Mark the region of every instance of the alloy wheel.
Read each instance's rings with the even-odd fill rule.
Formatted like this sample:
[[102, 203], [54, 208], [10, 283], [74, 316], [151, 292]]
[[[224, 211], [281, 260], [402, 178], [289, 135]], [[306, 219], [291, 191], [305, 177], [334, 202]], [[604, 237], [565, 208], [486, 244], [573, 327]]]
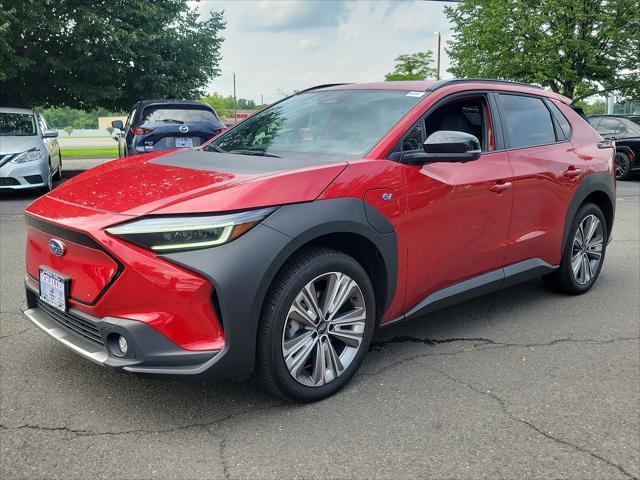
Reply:
[[573, 275], [576, 282], [581, 285], [588, 284], [597, 272], [601, 261], [604, 242], [603, 227], [599, 219], [595, 215], [591, 214], [583, 219], [578, 228], [574, 237], [572, 248], [571, 263]]
[[352, 278], [340, 272], [328, 272], [317, 277], [305, 285], [297, 294], [288, 312], [282, 337], [282, 351], [285, 363], [289, 373], [297, 382], [310, 387], [319, 387], [331, 382], [341, 375], [352, 363], [361, 346], [365, 330], [367, 311], [362, 290]]
[[625, 155], [621, 153], [617, 153], [615, 157], [615, 170], [616, 178], [623, 178], [627, 174], [628, 164], [627, 159]]

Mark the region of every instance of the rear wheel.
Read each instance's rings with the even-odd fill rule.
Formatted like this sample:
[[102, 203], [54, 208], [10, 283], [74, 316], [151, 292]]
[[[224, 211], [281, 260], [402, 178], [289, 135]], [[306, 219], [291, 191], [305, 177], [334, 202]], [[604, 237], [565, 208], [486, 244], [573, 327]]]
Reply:
[[607, 245], [608, 233], [605, 219], [600, 208], [592, 203], [586, 203], [578, 210], [571, 227], [559, 269], [543, 277], [543, 279], [548, 287], [556, 291], [571, 294], [582, 294], [589, 290], [596, 281], [602, 268]]
[[375, 303], [372, 284], [361, 265], [351, 257], [340, 252], [323, 248], [312, 248], [304, 251], [285, 266], [274, 282], [266, 300], [262, 315], [257, 341], [257, 362], [256, 369], [260, 379], [271, 392], [289, 400], [308, 402], [316, 401], [331, 395], [341, 389], [351, 378], [358, 368], [370, 344], [374, 329]]
[[624, 180], [628, 178], [631, 172], [630, 164], [630, 160], [627, 154], [623, 152], [616, 152], [615, 161], [616, 180]]

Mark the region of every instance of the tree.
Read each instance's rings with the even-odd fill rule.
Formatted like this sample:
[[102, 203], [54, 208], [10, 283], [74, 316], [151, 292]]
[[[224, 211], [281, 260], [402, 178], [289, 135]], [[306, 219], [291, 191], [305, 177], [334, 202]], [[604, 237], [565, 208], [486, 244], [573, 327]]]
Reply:
[[433, 55], [432, 51], [428, 50], [427, 51], [410, 54], [399, 55], [395, 60], [396, 64], [393, 72], [390, 73], [385, 76], [385, 81], [412, 80], [423, 80], [429, 77], [435, 77], [437, 73], [436, 69], [431, 66], [433, 62]]
[[454, 37], [448, 44], [447, 52], [451, 60], [450, 73], [457, 77], [480, 77], [512, 80], [538, 84], [573, 98], [584, 98], [599, 92], [618, 90], [625, 96], [640, 97], [640, 3], [635, 0], [482, 0], [466, 0], [458, 5], [445, 7], [445, 12], [452, 26]]
[[198, 11], [190, 8], [188, 0], [98, 0], [89, 2], [81, 0], [0, 0], [0, 104], [30, 106], [67, 106], [87, 109], [98, 107], [129, 110], [136, 101], [145, 98], [199, 98], [208, 81], [219, 74], [220, 48], [223, 40], [220, 34], [225, 27], [222, 12], [211, 12], [208, 19], [200, 20]]
[[205, 103], [212, 107], [220, 117], [226, 117], [230, 115], [233, 110], [233, 106], [231, 109], [227, 108], [225, 104], [225, 100], [220, 94], [214, 93], [213, 95], [209, 95], [201, 98], [200, 100]]
[[587, 117], [595, 115], [605, 114], [607, 111], [607, 104], [605, 100], [601, 99], [597, 99], [592, 102], [588, 102], [583, 100], [581, 100], [574, 102], [574, 106], [582, 108], [584, 112]]
[[67, 127], [64, 127], [64, 131], [68, 134], [69, 138], [71, 134], [74, 130], [73, 127], [69, 126], [65, 126]]

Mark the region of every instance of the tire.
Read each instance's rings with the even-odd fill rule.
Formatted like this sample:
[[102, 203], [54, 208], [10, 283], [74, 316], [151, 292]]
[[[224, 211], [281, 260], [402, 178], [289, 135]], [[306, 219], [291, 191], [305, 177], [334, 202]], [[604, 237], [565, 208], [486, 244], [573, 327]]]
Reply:
[[62, 157], [60, 153], [59, 155], [59, 166], [56, 172], [53, 176], [53, 180], [58, 181], [60, 181], [62, 178], [62, 168], [63, 170]]
[[[579, 209], [571, 225], [559, 268], [555, 271], [542, 277], [545, 284], [552, 290], [573, 295], [582, 294], [590, 290], [598, 278], [604, 262], [608, 237], [607, 225], [601, 209], [593, 203], [585, 203]], [[594, 231], [590, 232], [595, 220], [597, 220]], [[587, 235], [587, 242], [584, 246], [582, 241]]]
[[52, 171], [51, 170], [51, 162], [49, 158], [48, 165], [48, 169], [47, 178], [43, 180], [45, 180], [45, 185], [41, 188], [44, 194], [50, 192], [53, 188], [53, 181], [54, 175]]
[[616, 178], [618, 180], [625, 180], [631, 175], [630, 161], [629, 157], [626, 153], [622, 152], [616, 152], [615, 160]]
[[[260, 382], [272, 393], [287, 400], [299, 402], [314, 402], [334, 394], [350, 381], [357, 370], [370, 345], [374, 330], [376, 317], [374, 291], [368, 275], [359, 263], [351, 257], [341, 252], [324, 248], [312, 247], [303, 250], [288, 262], [277, 275], [266, 297], [258, 329], [256, 359], [256, 373]], [[332, 302], [326, 302], [325, 292], [348, 292], [330, 287], [335, 285], [348, 285], [349, 293], [335, 297], [347, 299], [336, 309], [329, 308]], [[317, 309], [305, 302], [313, 291], [315, 294]], [[344, 323], [346, 315], [350, 315], [350, 325], [336, 323], [340, 318]], [[325, 311], [334, 312], [325, 315], [323, 320], [321, 316]], [[321, 363], [325, 368], [317, 368]], [[285, 348], [288, 352], [285, 361]], [[304, 309], [306, 316], [300, 314]]]

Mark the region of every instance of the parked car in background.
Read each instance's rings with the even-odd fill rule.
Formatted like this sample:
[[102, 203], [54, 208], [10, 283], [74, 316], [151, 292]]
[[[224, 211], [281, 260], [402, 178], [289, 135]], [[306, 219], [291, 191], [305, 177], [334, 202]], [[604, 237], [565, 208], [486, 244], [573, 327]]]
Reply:
[[600, 115], [587, 118], [589, 122], [598, 132], [604, 138], [610, 140], [615, 141], [616, 151], [616, 178], [619, 180], [625, 180], [635, 171], [640, 171], [640, 126], [631, 119], [626, 116], [618, 115]]
[[614, 149], [571, 108], [569, 99], [541, 88], [499, 81], [449, 80], [438, 82], [390, 82], [350, 85], [325, 85], [303, 91], [270, 106], [218, 136], [203, 148], [141, 155], [107, 163], [77, 176], [27, 207], [26, 316], [41, 329], [82, 356], [104, 366], [130, 373], [205, 379], [250, 375], [254, 371], [272, 393], [297, 401], [315, 401], [337, 392], [352, 378], [366, 354], [377, 326], [421, 317], [436, 309], [542, 275], [549, 288], [572, 295], [584, 294], [594, 285], [603, 265], [615, 215]]
[[178, 148], [187, 148], [200, 146], [223, 130], [225, 126], [213, 108], [203, 102], [183, 100], [144, 100], [135, 104], [129, 114], [125, 123], [120, 120], [113, 121], [111, 125], [121, 133], [117, 136], [119, 156], [123, 157], [148, 152], [152, 152]]
[[58, 140], [58, 132], [50, 127], [45, 119], [41, 114], [30, 109], [4, 108], [0, 107], [0, 189], [8, 189], [12, 190], [38, 188], [53, 189], [53, 180], [60, 180], [62, 172], [62, 162]]

